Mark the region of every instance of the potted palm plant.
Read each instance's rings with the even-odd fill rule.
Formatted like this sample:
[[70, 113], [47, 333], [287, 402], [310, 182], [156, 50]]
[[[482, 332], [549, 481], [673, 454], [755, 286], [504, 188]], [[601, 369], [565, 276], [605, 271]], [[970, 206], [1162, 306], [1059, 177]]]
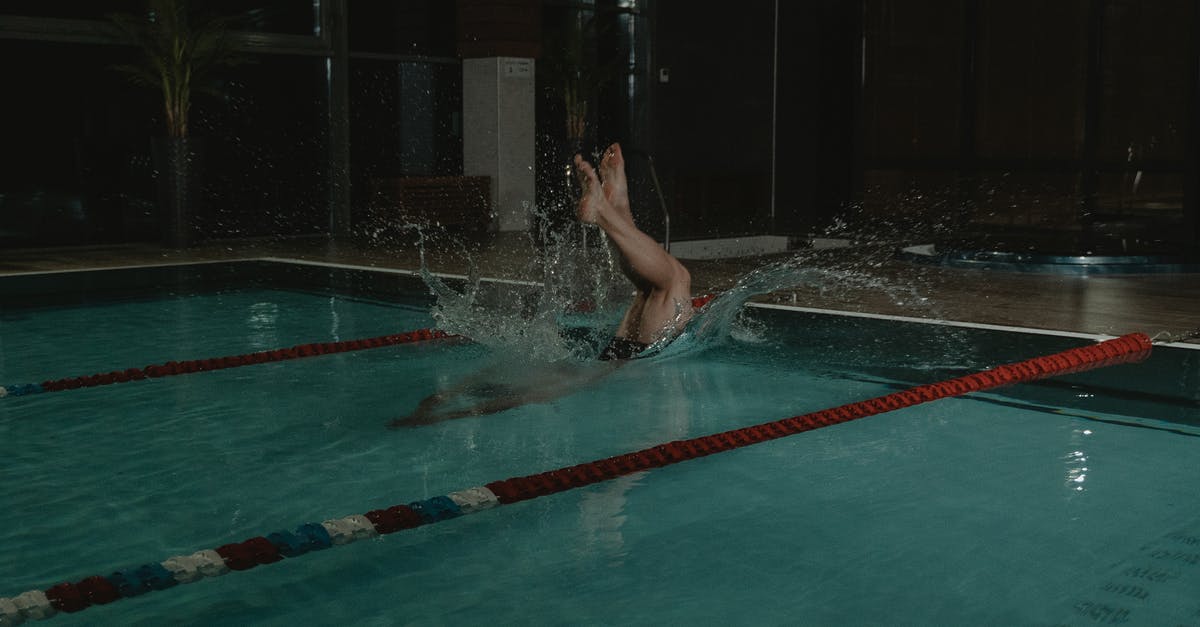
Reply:
[[230, 42], [229, 18], [201, 15], [190, 10], [187, 0], [147, 0], [145, 14], [114, 14], [109, 16], [110, 22], [125, 40], [140, 51], [140, 59], [136, 63], [114, 66], [115, 70], [125, 75], [135, 84], [156, 89], [162, 96], [166, 136], [153, 139], [152, 145], [158, 178], [160, 223], [162, 227], [164, 245], [174, 248], [188, 247], [193, 241], [192, 217], [195, 210], [200, 163], [199, 144], [189, 135], [189, 119], [193, 93], [215, 91], [212, 81], [216, 69], [241, 62]]

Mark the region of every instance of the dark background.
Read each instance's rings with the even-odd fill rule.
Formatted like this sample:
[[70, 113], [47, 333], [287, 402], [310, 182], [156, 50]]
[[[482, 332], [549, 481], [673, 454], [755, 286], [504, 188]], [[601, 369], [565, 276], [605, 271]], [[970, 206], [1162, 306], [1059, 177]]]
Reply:
[[[566, 29], [587, 25], [584, 60], [601, 69], [584, 146], [566, 140], [555, 76], [538, 71], [538, 203], [562, 202], [561, 165], [570, 152], [620, 140], [628, 149], [636, 213], [646, 231], [660, 233], [663, 213], [649, 175], [652, 158], [676, 239], [753, 234], [851, 234], [978, 247], [1061, 252], [1196, 255], [1200, 244], [1196, 183], [1200, 18], [1195, 0], [833, 0], [725, 3], [667, 0], [535, 3], [541, 31], [539, 69], [548, 68]], [[203, 150], [201, 231], [206, 239], [330, 234], [339, 198], [331, 174], [348, 165], [352, 230], [367, 212], [373, 178], [462, 174], [461, 72], [456, 21], [463, 2], [345, 0], [347, 53], [340, 53], [321, 14], [332, 3], [295, 0], [202, 2], [204, 9], [236, 17], [248, 62], [221, 74], [218, 96], [196, 96], [192, 130]], [[135, 58], [104, 26], [108, 11], [139, 12], [141, 2], [7, 1], [0, 5], [0, 62], [5, 84], [0, 106], [0, 247], [156, 242], [155, 179], [151, 141], [163, 128], [155, 93], [131, 86], [110, 67]], [[349, 101], [343, 109], [330, 101], [331, 62], [348, 63]], [[329, 141], [342, 114], [349, 133], [348, 164]]]

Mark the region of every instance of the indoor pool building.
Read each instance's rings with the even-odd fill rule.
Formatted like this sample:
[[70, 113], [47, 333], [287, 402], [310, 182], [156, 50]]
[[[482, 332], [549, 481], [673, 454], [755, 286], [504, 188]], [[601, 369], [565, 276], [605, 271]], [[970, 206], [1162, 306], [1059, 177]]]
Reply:
[[503, 625], [1200, 625], [1200, 6], [1193, 0], [754, 0], [737, 4], [672, 0], [116, 0], [12, 1], [0, 5], [0, 54], [7, 70], [0, 125], [0, 624]]

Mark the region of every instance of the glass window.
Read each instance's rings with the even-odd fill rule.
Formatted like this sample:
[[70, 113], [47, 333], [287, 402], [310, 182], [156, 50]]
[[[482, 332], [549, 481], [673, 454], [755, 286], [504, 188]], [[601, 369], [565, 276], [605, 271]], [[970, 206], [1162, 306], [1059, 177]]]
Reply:
[[1115, 0], [1105, 3], [1103, 61], [1103, 102], [1099, 127], [1099, 157], [1104, 160], [1122, 161], [1161, 160], [1181, 160], [1185, 158], [1187, 131], [1195, 114], [1189, 108], [1189, 91], [1195, 80], [1195, 52], [1197, 34], [1195, 30], [1197, 5], [1193, 0]]
[[1085, 0], [1064, 0], [1046, 3], [1039, 0], [983, 0], [980, 6], [978, 68], [978, 151], [981, 156], [997, 158], [1069, 159], [1081, 157], [1085, 117], [1086, 66], [1088, 10], [1090, 3]]
[[[24, 245], [153, 241], [157, 238], [156, 177], [151, 141], [164, 134], [161, 103], [155, 90], [131, 86], [123, 76], [108, 69], [114, 64], [132, 62], [135, 52], [127, 47], [0, 40], [0, 55], [9, 59], [37, 59], [37, 63], [13, 63], [8, 69], [9, 94], [19, 96], [0, 99], [0, 119], [5, 119], [5, 150], [0, 151], [0, 228], [5, 242]], [[326, 63], [323, 58], [260, 55], [253, 62], [225, 71], [220, 96], [194, 95], [190, 135], [201, 148], [200, 189], [195, 222], [208, 237], [304, 234], [319, 231], [328, 227]]]
[[153, 169], [149, 161], [150, 137], [159, 131], [162, 114], [150, 91], [130, 86], [123, 76], [106, 69], [113, 64], [132, 62], [133, 50], [112, 46], [95, 46], [0, 39], [0, 59], [36, 59], [36, 63], [6, 63], [6, 97], [0, 99], [0, 119], [4, 120], [4, 149], [0, 151], [0, 242], [13, 245], [71, 244], [137, 240], [153, 236], [152, 208], [144, 199], [152, 195]]
[[451, 57], [456, 55], [456, 24], [454, 3], [443, 0], [405, 0], [384, 2], [352, 0], [348, 4], [349, 46], [353, 52]]
[[[240, 0], [205, 0], [192, 2], [192, 9], [206, 14], [229, 16], [238, 18], [236, 29], [259, 32], [310, 35], [316, 34], [321, 0], [261, 0], [251, 3]], [[6, 0], [0, 7], [0, 15], [16, 15], [26, 17], [89, 20], [105, 20], [108, 15], [114, 13], [140, 14], [146, 12], [146, 0], [107, 0], [103, 2], [88, 0], [56, 0], [51, 2], [34, 0]]]
[[206, 197], [205, 218], [199, 221], [204, 233], [213, 238], [240, 236], [291, 235], [321, 232], [329, 227], [328, 187], [329, 173], [327, 77], [327, 64], [324, 57], [257, 55], [253, 62], [230, 69], [220, 98], [197, 98], [195, 109], [197, 123], [193, 134], [205, 141], [205, 166], [202, 182]]
[[6, 0], [0, 7], [0, 15], [16, 15], [20, 16], [65, 19], [86, 19], [103, 20], [109, 13], [139, 13], [144, 10], [145, 0], [107, 0], [103, 2], [96, 2], [92, 0], [57, 0], [53, 1], [39, 0]]
[[352, 59], [350, 65], [350, 130], [351, 169], [354, 212], [359, 217], [366, 215], [375, 179], [408, 176], [453, 176], [462, 174], [462, 138], [461, 117], [462, 71], [458, 63], [430, 63], [368, 59]]
[[205, 12], [216, 15], [233, 16], [237, 17], [236, 28], [255, 32], [306, 35], [319, 35], [320, 11], [321, 0], [259, 0], [249, 3], [244, 0], [203, 0], [203, 2], [194, 2], [197, 9], [203, 8]]
[[890, 0], [868, 0], [865, 4], [864, 29], [865, 75], [863, 79], [863, 108], [864, 148], [867, 158], [926, 157], [953, 157], [959, 153], [959, 125], [962, 94], [963, 3], [949, 0], [915, 3]]
[[[655, 164], [670, 207], [672, 238], [761, 233], [770, 227], [774, 46], [774, 11], [771, 3], [744, 3], [735, 11], [696, 10], [691, 3], [663, 3], [655, 5], [655, 81], [649, 97], [655, 106], [653, 140]], [[645, 207], [647, 227], [653, 229], [663, 222], [656, 202]], [[600, 145], [613, 138], [614, 130], [604, 129], [592, 141]], [[613, 88], [626, 89], [619, 81]]]

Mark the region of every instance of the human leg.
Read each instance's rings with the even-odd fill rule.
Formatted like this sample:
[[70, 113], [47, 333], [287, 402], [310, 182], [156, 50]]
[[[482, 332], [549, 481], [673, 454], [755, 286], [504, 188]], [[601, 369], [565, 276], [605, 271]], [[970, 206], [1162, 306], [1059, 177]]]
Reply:
[[616, 246], [624, 262], [622, 267], [638, 289], [634, 302], [622, 321], [618, 335], [649, 344], [677, 333], [691, 316], [690, 275], [681, 264], [634, 224], [629, 206], [620, 149], [615, 143], [607, 152], [602, 165], [607, 187], [602, 185], [596, 171], [577, 154], [575, 163], [583, 190], [578, 207], [578, 216], [581, 221], [599, 226]]
[[605, 151], [598, 168], [598, 175], [601, 181], [601, 187], [604, 196], [614, 208], [623, 214], [629, 221], [633, 220], [628, 194], [628, 187], [624, 167], [623, 155], [619, 143], [613, 143]]
[[[619, 143], [614, 142], [605, 152], [597, 169], [603, 194], [616, 211], [622, 214], [630, 223], [634, 223], [628, 196], [628, 189], [624, 166], [623, 155]], [[619, 265], [624, 275], [639, 289], [639, 296], [642, 296], [641, 292], [648, 292], [650, 287], [638, 274], [633, 271], [624, 255], [618, 255]], [[640, 310], [640, 303], [636, 301], [633, 306]]]

